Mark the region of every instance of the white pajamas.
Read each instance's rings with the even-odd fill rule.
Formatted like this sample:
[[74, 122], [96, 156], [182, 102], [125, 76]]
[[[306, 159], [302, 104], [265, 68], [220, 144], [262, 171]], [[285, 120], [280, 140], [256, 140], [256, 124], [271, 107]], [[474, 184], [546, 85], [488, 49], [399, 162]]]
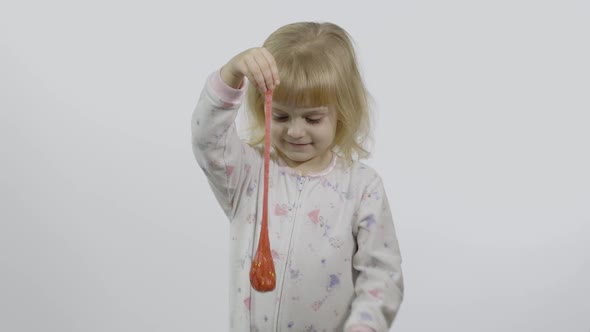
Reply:
[[270, 169], [268, 226], [271, 249], [276, 272], [276, 287], [272, 292], [260, 293], [252, 288], [249, 281], [249, 272], [252, 258], [257, 248], [262, 215], [263, 179], [263, 147], [250, 147], [239, 138], [235, 125], [235, 118], [242, 101], [244, 89], [237, 90], [225, 85], [219, 76], [219, 72], [215, 72], [208, 78], [192, 117], [192, 144], [195, 157], [207, 177], [214, 194], [230, 222], [230, 331], [346, 331], [351, 325], [363, 324], [379, 332], [388, 331], [404, 297], [400, 253], [390, 209], [381, 178], [371, 167], [357, 161], [347, 166], [336, 153], [329, 167], [321, 172], [304, 176], [290, 167], [275, 153], [271, 154]]

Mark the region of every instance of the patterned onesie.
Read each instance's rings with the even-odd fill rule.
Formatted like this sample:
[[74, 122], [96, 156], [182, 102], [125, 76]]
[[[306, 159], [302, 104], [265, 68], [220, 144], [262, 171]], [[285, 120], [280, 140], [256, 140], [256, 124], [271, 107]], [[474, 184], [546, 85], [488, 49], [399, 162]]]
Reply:
[[290, 167], [275, 153], [271, 154], [269, 178], [269, 236], [276, 273], [276, 287], [272, 292], [260, 293], [252, 288], [249, 281], [250, 264], [258, 243], [262, 213], [263, 179], [263, 147], [253, 147], [240, 140], [235, 125], [235, 119], [244, 95], [244, 88], [234, 89], [226, 85], [216, 70], [208, 79], [192, 116], [192, 147], [197, 161], [207, 178], [216, 198], [230, 222], [230, 331], [346, 331], [351, 325], [360, 324], [366, 325], [378, 332], [387, 332], [399, 308], [403, 297], [403, 283], [400, 252], [388, 201], [381, 178], [371, 167], [357, 161], [347, 164], [335, 153], [330, 165], [321, 172], [304, 175]]

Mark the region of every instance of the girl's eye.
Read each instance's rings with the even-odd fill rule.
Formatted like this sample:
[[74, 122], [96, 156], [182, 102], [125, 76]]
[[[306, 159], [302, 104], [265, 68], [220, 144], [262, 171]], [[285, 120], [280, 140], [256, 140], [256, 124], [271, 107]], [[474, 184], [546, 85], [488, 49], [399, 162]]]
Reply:
[[287, 120], [289, 118], [286, 116], [274, 116], [274, 120], [276, 121], [283, 122]]
[[[286, 116], [276, 115], [278, 116], [273, 116], [273, 120], [279, 122], [284, 122], [288, 121], [289, 117], [290, 116]], [[311, 124], [313, 125], [318, 124], [321, 122], [321, 118], [317, 119], [310, 118], [306, 118], [307, 123]]]

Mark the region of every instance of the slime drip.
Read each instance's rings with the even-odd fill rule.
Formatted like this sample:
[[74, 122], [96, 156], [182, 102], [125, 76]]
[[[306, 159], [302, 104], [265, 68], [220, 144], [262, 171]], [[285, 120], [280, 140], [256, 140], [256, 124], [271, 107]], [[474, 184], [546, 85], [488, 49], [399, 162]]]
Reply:
[[268, 193], [269, 171], [270, 147], [270, 126], [272, 107], [272, 90], [267, 90], [265, 96], [265, 128], [264, 151], [264, 183], [263, 210], [262, 221], [258, 247], [250, 269], [250, 282], [254, 289], [261, 292], [265, 292], [272, 291], [275, 287], [276, 281], [274, 265], [271, 253], [268, 231]]

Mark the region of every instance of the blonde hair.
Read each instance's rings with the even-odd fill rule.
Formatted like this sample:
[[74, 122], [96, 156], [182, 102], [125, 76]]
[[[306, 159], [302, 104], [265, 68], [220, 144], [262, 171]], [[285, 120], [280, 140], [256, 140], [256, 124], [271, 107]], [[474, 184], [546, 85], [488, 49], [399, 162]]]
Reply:
[[[332, 23], [299, 22], [286, 25], [273, 32], [262, 45], [275, 57], [281, 82], [273, 93], [273, 99], [283, 104], [305, 107], [324, 106], [334, 107], [337, 115], [337, 124], [334, 145], [346, 161], [368, 157], [370, 152], [364, 147], [369, 136], [370, 124], [368, 97], [358, 66], [352, 39], [344, 29]], [[250, 120], [250, 145], [262, 144], [264, 137], [264, 98], [258, 90], [251, 85], [247, 88], [246, 97], [247, 110]]]

